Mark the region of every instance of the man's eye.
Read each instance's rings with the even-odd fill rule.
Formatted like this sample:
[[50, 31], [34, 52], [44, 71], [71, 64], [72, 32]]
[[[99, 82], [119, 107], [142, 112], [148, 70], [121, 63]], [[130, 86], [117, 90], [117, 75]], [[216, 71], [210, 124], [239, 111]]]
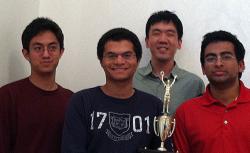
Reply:
[[167, 35], [168, 37], [172, 37], [176, 35], [176, 33], [172, 32], [168, 32]]
[[156, 31], [152, 33], [153, 36], [157, 36], [160, 35], [160, 32]]
[[225, 55], [224, 56], [223, 54], [222, 59], [227, 59], [225, 60], [229, 59], [232, 59], [234, 57], [232, 55], [228, 54]]
[[51, 46], [49, 46], [49, 50], [52, 51], [53, 51], [57, 50], [57, 46], [53, 45]]
[[129, 54], [124, 54], [123, 57], [125, 58], [129, 58], [133, 55], [131, 54], [127, 53]]
[[37, 51], [43, 50], [42, 49], [42, 47], [38, 46], [35, 46], [33, 49]]
[[210, 62], [215, 60], [217, 58], [215, 57], [210, 56], [212, 57], [208, 57], [207, 56], [206, 61]]
[[116, 58], [116, 55], [114, 54], [108, 54], [107, 57], [110, 58]]

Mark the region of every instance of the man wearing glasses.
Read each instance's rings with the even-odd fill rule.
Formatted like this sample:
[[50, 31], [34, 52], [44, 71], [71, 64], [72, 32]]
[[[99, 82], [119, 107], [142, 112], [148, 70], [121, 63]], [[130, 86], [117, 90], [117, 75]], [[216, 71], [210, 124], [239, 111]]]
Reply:
[[133, 76], [135, 72], [142, 55], [142, 50], [140, 42], [135, 34], [128, 30], [123, 28], [115, 28], [105, 33], [100, 39], [97, 46], [97, 54], [101, 65], [105, 73], [106, 79], [106, 83], [103, 85], [88, 89], [82, 90], [74, 94], [71, 99], [69, 109], [66, 114], [65, 123], [63, 132], [62, 153], [136, 153], [137, 149], [146, 147], [151, 148], [155, 148], [159, 146], [159, 138], [154, 135], [152, 124], [154, 116], [158, 116], [161, 111], [161, 102], [158, 98], [140, 91], [133, 88], [132, 84]]
[[58, 25], [53, 21], [47, 18], [36, 18], [24, 29], [22, 36], [22, 43], [23, 47], [22, 52], [26, 60], [30, 63], [31, 73], [29, 77], [6, 85], [0, 88], [0, 153], [60, 153], [61, 136], [64, 119], [64, 113], [70, 97], [73, 93], [69, 90], [64, 88], [57, 84], [55, 80], [56, 68], [64, 51], [64, 39], [62, 31]]
[[215, 31], [205, 35], [202, 42], [200, 58], [203, 73], [207, 76], [209, 83], [203, 96], [189, 100], [182, 105], [177, 110], [175, 118], [176, 118], [176, 130], [174, 134], [174, 140], [176, 148], [180, 153], [245, 153], [250, 152], [250, 91], [249, 89], [245, 87], [243, 83], [240, 79], [245, 68], [244, 61], [245, 50], [243, 45], [235, 36], [228, 32], [224, 31]]

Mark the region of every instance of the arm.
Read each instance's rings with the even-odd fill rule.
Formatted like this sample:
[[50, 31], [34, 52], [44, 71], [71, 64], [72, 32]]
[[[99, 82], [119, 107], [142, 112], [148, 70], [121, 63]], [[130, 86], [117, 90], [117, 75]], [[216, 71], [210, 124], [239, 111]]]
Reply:
[[69, 107], [66, 113], [64, 127], [63, 132], [62, 143], [61, 150], [62, 148], [62, 153], [87, 153], [87, 125], [85, 117], [83, 104], [84, 102], [81, 97], [81, 96], [78, 92], [77, 94], [73, 94], [70, 101]]
[[15, 111], [14, 103], [11, 99], [11, 96], [9, 92], [8, 93], [8, 89], [9, 88], [3, 87], [1, 88], [0, 89], [0, 153], [10, 153], [15, 143]]
[[178, 150], [179, 153], [191, 153], [190, 150], [187, 136], [186, 133], [186, 129], [187, 131], [185, 124], [185, 117], [183, 112], [181, 112], [181, 109], [178, 109], [175, 116], [176, 122], [176, 126], [173, 136], [174, 143], [175, 149], [176, 152]]

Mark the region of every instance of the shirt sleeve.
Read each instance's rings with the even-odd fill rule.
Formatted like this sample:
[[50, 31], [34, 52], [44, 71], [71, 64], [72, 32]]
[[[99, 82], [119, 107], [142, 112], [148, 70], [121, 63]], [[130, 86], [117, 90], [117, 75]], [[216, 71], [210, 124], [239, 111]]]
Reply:
[[176, 125], [175, 130], [173, 135], [174, 143], [174, 147], [176, 152], [178, 150], [179, 153], [191, 153], [190, 150], [187, 136], [186, 133], [186, 129], [187, 131], [185, 124], [185, 120], [184, 120], [185, 118], [184, 113], [182, 113], [180, 109], [178, 110], [177, 111], [175, 115], [176, 123]]
[[0, 153], [10, 153], [13, 148], [13, 146], [15, 142], [15, 117], [14, 112], [11, 111], [15, 111], [15, 109], [14, 104], [12, 107], [13, 101], [12, 103], [10, 92], [9, 94], [8, 89], [7, 87], [3, 87], [1, 88], [0, 89]]
[[205, 90], [205, 85], [203, 81], [203, 80], [200, 79], [199, 84], [199, 89], [200, 95], [199, 96], [203, 94]]
[[86, 120], [84, 116], [83, 100], [81, 99], [81, 95], [79, 94], [73, 94], [73, 95], [70, 101], [69, 107], [66, 113], [64, 127], [63, 132], [62, 143], [61, 150], [62, 148], [62, 153], [87, 153], [87, 127]]

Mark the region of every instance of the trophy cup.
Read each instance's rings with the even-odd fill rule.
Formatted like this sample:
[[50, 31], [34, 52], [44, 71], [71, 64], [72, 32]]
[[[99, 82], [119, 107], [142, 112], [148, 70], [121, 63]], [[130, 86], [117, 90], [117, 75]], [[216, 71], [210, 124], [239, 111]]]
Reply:
[[174, 78], [171, 84], [170, 85], [170, 80], [167, 80], [167, 85], [164, 81], [164, 73], [162, 70], [160, 74], [161, 76], [161, 80], [164, 85], [165, 90], [163, 102], [163, 108], [162, 115], [155, 117], [154, 122], [154, 130], [156, 135], [160, 137], [161, 141], [161, 146], [156, 150], [163, 151], [167, 151], [167, 150], [164, 146], [164, 141], [169, 137], [171, 137], [174, 131], [175, 127], [175, 119], [170, 116], [169, 111], [170, 95], [170, 90], [173, 84], [174, 84], [177, 77], [178, 76], [174, 76]]
[[161, 77], [162, 78], [160, 78], [164, 86], [165, 91], [164, 95], [163, 104], [163, 110], [161, 115], [157, 117], [154, 118], [154, 130], [156, 135], [160, 137], [161, 141], [161, 143], [160, 147], [156, 150], [149, 150], [139, 151], [142, 153], [166, 153], [168, 152], [166, 148], [164, 146], [164, 141], [169, 137], [171, 137], [174, 131], [175, 127], [175, 119], [170, 116], [169, 112], [170, 94], [170, 90], [173, 84], [174, 84], [177, 77], [178, 76], [175, 76], [171, 84], [169, 79], [166, 84], [164, 81], [164, 73], [162, 70], [160, 73]]

